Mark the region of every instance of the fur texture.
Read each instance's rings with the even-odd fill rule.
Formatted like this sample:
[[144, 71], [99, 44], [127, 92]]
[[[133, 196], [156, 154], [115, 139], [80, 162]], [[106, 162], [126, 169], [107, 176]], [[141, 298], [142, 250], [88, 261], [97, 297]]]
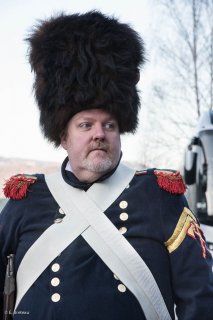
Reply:
[[97, 108], [102, 108], [112, 113], [117, 119], [121, 133], [128, 132], [134, 132], [137, 126], [140, 103], [136, 85], [139, 78], [139, 67], [144, 63], [144, 48], [142, 40], [138, 35], [129, 25], [120, 23], [115, 19], [96, 11], [92, 11], [84, 14], [78, 14], [68, 15], [62, 14], [45, 21], [41, 21], [32, 31], [27, 39], [29, 43], [29, 59], [32, 69], [35, 73], [35, 80], [34, 85], [35, 95], [40, 111], [40, 125], [45, 136], [57, 146], [60, 145], [60, 139], [71, 117], [78, 112], [86, 109]]

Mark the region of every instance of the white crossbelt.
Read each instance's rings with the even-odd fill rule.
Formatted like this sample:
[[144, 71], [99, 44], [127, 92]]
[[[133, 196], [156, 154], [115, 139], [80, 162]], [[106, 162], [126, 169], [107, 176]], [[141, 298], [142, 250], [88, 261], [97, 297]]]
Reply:
[[[48, 187], [56, 200], [66, 214], [63, 223], [55, 224], [47, 229], [28, 251], [21, 262], [17, 275], [17, 283], [18, 291], [16, 303], [16, 309], [23, 296], [38, 277], [54, 259], [63, 250], [77, 237], [81, 235], [88, 243], [104, 262], [119, 278], [137, 298], [142, 308], [147, 320], [171, 320], [171, 319], [162, 296], [153, 276], [143, 260], [130, 244], [120, 233], [110, 220], [106, 216], [103, 212], [109, 207], [121, 193], [133, 177], [134, 172], [130, 169], [120, 164], [115, 173], [108, 179], [103, 182], [94, 184], [87, 192], [74, 188], [65, 183], [60, 173], [45, 176]], [[42, 259], [37, 258], [42, 255]]]

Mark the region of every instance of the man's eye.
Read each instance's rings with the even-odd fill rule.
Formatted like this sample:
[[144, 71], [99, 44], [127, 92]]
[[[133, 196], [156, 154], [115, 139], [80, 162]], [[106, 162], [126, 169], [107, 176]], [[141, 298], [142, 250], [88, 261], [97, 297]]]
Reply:
[[83, 129], [87, 129], [91, 127], [91, 124], [87, 122], [83, 122], [85, 123], [81, 123], [80, 122], [79, 127]]
[[105, 128], [109, 130], [113, 130], [115, 127], [115, 123], [111, 122], [109, 122], [105, 124]]

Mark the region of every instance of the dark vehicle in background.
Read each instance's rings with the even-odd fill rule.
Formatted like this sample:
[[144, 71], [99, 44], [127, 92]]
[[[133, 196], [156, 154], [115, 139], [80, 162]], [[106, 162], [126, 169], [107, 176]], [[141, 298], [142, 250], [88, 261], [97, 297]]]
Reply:
[[185, 152], [184, 169], [184, 178], [187, 185], [188, 186], [187, 197], [189, 204], [193, 211], [200, 221], [202, 229], [205, 233], [206, 239], [210, 249], [213, 253], [213, 110], [209, 110], [202, 115], [199, 120], [195, 136], [192, 139]]

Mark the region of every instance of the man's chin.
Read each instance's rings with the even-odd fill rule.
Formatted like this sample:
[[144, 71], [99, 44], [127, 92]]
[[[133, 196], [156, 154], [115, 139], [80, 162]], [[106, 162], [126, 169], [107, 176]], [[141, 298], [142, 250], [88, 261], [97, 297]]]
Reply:
[[99, 160], [95, 159], [93, 160], [85, 161], [84, 166], [86, 170], [96, 173], [103, 173], [103, 174], [111, 170], [113, 165], [112, 166], [112, 161], [109, 159], [105, 159]]

